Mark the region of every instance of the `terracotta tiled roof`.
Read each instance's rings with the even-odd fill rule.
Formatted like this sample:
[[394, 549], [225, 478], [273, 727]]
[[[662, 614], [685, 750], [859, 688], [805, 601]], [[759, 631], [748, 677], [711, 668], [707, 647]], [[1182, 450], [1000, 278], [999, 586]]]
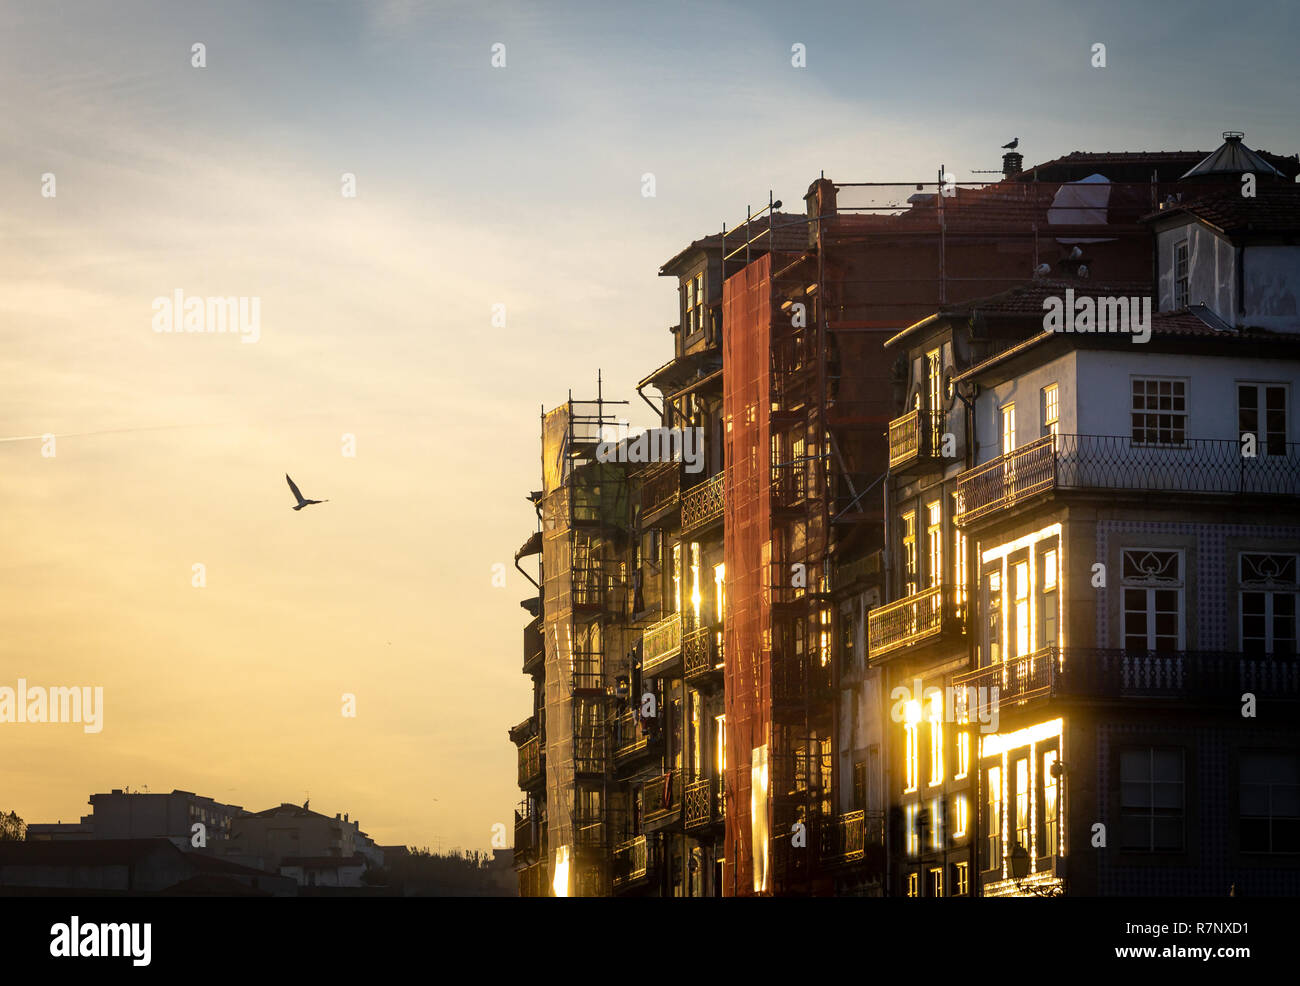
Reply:
[[1229, 190], [1197, 198], [1145, 216], [1143, 220], [1153, 220], [1186, 213], [1228, 234], [1251, 232], [1263, 233], [1280, 232], [1292, 232], [1300, 230], [1300, 184], [1274, 185], [1261, 183], [1254, 198], [1243, 197], [1239, 187], [1233, 183]]

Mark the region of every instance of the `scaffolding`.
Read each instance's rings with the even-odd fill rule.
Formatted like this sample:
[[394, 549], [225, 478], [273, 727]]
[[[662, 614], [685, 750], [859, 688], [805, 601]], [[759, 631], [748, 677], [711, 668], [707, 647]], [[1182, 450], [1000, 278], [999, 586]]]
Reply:
[[609, 893], [608, 847], [617, 816], [625, 809], [610, 784], [611, 753], [605, 726], [612, 676], [624, 672], [629, 642], [625, 623], [628, 575], [622, 552], [631, 520], [626, 465], [600, 461], [597, 447], [618, 424], [608, 409], [627, 402], [605, 401], [599, 384], [595, 401], [568, 401], [542, 415], [542, 520], [543, 626], [545, 659], [546, 791], [548, 826], [547, 875], [555, 895], [593, 896]]
[[833, 692], [831, 572], [849, 548], [869, 551], [885, 547], [883, 483], [888, 467], [887, 431], [903, 395], [894, 392], [899, 373], [884, 357], [884, 340], [945, 307], [1008, 291], [1052, 270], [1102, 279], [1149, 265], [1149, 230], [1138, 220], [1188, 188], [1159, 182], [1059, 181], [951, 182], [940, 171], [938, 182], [834, 183], [821, 177], [806, 194], [807, 216], [781, 215], [774, 200], [734, 231], [723, 230], [724, 411], [726, 426], [725, 546], [729, 613], [726, 625], [725, 695], [727, 718], [727, 893], [818, 893], [830, 878], [817, 865], [823, 820], [834, 814]]

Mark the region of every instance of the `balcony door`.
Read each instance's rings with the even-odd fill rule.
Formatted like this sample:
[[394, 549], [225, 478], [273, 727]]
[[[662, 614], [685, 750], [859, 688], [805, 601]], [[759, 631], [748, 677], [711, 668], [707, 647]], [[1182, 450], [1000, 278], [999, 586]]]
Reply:
[[1002, 598], [1002, 574], [1000, 568], [983, 573], [981, 585], [982, 607], [985, 617], [979, 655], [980, 667], [986, 667], [999, 663], [1002, 659], [1003, 623]]

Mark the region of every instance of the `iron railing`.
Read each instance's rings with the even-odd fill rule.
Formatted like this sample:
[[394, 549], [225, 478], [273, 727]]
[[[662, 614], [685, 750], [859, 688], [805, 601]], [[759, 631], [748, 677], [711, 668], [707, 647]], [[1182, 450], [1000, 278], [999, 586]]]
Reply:
[[722, 633], [717, 627], [703, 626], [687, 634], [682, 641], [684, 676], [687, 681], [693, 682], [706, 677], [717, 669], [721, 662], [717, 642]]
[[942, 427], [945, 416], [942, 412], [931, 412], [915, 409], [889, 422], [889, 469], [893, 471], [918, 461], [936, 458], [942, 443]]
[[1288, 443], [1283, 454], [1266, 455], [1263, 446], [1255, 457], [1243, 456], [1241, 442], [1225, 439], [1189, 439], [1177, 445], [1136, 444], [1131, 437], [1066, 434], [1045, 437], [962, 473], [958, 483], [960, 514], [957, 522], [963, 524], [1052, 488], [1233, 494], [1300, 495], [1300, 443]]
[[720, 473], [718, 475], [684, 493], [682, 497], [682, 533], [685, 534], [702, 527], [722, 516], [724, 508], [724, 474]]
[[617, 888], [630, 885], [646, 878], [649, 872], [649, 856], [646, 836], [640, 835], [615, 847], [612, 853], [612, 885]]
[[534, 737], [518, 747], [518, 783], [521, 788], [528, 786], [541, 778], [544, 765], [544, 754], [539, 737]]
[[682, 782], [680, 774], [674, 772], [653, 778], [645, 783], [643, 791], [644, 822], [649, 823], [665, 820], [680, 813], [682, 805]]
[[547, 865], [545, 861], [538, 862], [517, 872], [518, 877], [519, 897], [545, 897], [550, 895], [547, 879]]
[[1049, 696], [1093, 699], [1164, 698], [1190, 700], [1238, 700], [1244, 691], [1284, 700], [1300, 700], [1300, 665], [1289, 655], [1260, 655], [1237, 652], [1163, 651], [1050, 647], [956, 677], [953, 685], [978, 690], [970, 708], [982, 712]]
[[884, 849], [884, 813], [880, 811], [870, 812], [859, 810], [825, 819], [822, 825], [822, 859], [831, 864], [847, 864], [857, 862], [863, 859], [869, 847]]
[[684, 797], [685, 823], [688, 829], [701, 827], [723, 819], [724, 791], [722, 778], [705, 778], [694, 782], [686, 786]]
[[648, 471], [642, 483], [640, 496], [641, 512], [643, 518], [678, 504], [681, 494], [682, 463], [671, 462], [659, 464]]
[[615, 733], [614, 744], [616, 761], [629, 758], [645, 750], [653, 744], [656, 738], [642, 726], [642, 720], [637, 710], [631, 710], [618, 716], [614, 724]]
[[682, 641], [682, 617], [680, 613], [674, 613], [654, 624], [643, 632], [642, 661], [642, 675], [652, 675], [663, 669], [680, 653]]
[[946, 629], [960, 634], [965, 630], [955, 603], [957, 591], [949, 584], [929, 588], [889, 604], [871, 610], [868, 615], [868, 638], [869, 658], [874, 660], [900, 649], [914, 646], [943, 634]]

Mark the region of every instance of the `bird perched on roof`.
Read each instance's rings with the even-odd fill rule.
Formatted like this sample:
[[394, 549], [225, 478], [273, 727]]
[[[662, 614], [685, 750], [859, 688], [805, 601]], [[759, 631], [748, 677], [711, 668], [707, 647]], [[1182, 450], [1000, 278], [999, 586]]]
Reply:
[[323, 503], [329, 500], [313, 500], [304, 498], [299, 489], [292, 479], [286, 473], [286, 480], [298, 503], [292, 509], [297, 511], [308, 505]]
[[1019, 139], [1018, 137], [1006, 144], [1002, 145], [1002, 149], [1014, 150], [1018, 147]]

